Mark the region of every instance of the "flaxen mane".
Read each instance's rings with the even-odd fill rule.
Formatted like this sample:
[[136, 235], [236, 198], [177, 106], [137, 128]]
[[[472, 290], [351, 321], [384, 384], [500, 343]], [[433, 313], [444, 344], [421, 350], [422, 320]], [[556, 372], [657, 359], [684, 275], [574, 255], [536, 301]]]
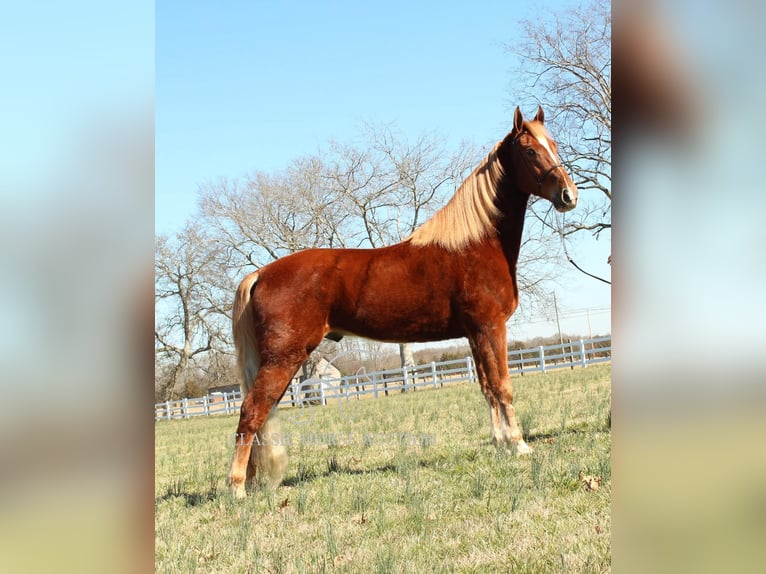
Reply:
[[438, 245], [450, 251], [458, 251], [470, 244], [481, 240], [490, 232], [501, 213], [495, 204], [498, 191], [498, 186], [503, 175], [503, 169], [497, 154], [500, 142], [492, 150], [487, 157], [466, 179], [449, 202], [409, 236], [408, 240], [414, 245], [421, 246], [432, 244]]

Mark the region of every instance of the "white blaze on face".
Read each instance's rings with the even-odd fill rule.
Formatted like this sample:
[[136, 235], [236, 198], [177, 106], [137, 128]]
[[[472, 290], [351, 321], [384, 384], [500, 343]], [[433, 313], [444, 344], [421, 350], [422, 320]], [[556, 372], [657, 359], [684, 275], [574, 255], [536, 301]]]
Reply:
[[541, 135], [541, 136], [536, 137], [537, 140], [543, 148], [547, 151], [551, 158], [554, 164], [559, 163], [556, 154], [552, 150], [550, 143], [547, 138]]

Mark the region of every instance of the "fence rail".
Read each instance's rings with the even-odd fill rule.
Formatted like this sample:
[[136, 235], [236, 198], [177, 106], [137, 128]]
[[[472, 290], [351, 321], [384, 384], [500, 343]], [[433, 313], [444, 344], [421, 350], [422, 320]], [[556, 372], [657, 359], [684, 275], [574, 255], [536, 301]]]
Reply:
[[[358, 399], [368, 395], [376, 399], [394, 393], [414, 391], [421, 388], [439, 388], [449, 384], [478, 381], [472, 356], [461, 359], [430, 363], [421, 365], [332, 378], [310, 379], [301, 383], [292, 383], [279, 403], [282, 408], [317, 404], [326, 405], [329, 401]], [[562, 344], [510, 351], [508, 355], [508, 363], [511, 374], [523, 375], [532, 372], [546, 372], [553, 369], [584, 367], [593, 364], [611, 361], [611, 336], [573, 341]], [[154, 404], [155, 420], [168, 420], [220, 414], [235, 414], [239, 412], [242, 397], [240, 390], [228, 393], [218, 393], [195, 399], [184, 399]]]

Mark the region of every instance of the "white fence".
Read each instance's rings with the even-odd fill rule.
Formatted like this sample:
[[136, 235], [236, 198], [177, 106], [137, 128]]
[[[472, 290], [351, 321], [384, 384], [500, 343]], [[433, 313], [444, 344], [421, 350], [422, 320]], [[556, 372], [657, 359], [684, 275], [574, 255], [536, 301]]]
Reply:
[[[279, 403], [281, 407], [317, 404], [326, 405], [328, 401], [357, 399], [368, 394], [375, 398], [393, 393], [414, 391], [420, 388], [438, 388], [448, 384], [478, 381], [472, 356], [461, 359], [425, 364], [407, 368], [400, 368], [333, 378], [312, 379], [299, 383], [292, 383]], [[591, 364], [611, 361], [611, 336], [598, 338], [574, 341], [562, 344], [512, 351], [508, 352], [508, 363], [511, 374], [523, 375], [530, 372], [545, 372], [552, 369], [584, 367]], [[185, 399], [155, 404], [155, 420], [168, 420], [220, 414], [238, 414], [242, 398], [240, 390], [229, 393], [220, 393], [195, 399]]]

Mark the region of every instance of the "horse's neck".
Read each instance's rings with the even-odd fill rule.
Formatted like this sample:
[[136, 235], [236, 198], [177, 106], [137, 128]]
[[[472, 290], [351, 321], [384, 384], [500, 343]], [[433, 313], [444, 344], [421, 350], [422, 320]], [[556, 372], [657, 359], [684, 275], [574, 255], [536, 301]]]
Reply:
[[506, 195], [506, 205], [503, 206], [503, 215], [498, 222], [498, 235], [504, 255], [508, 262], [511, 269], [515, 269], [519, 254], [524, 224], [527, 205], [530, 196], [514, 191]]

